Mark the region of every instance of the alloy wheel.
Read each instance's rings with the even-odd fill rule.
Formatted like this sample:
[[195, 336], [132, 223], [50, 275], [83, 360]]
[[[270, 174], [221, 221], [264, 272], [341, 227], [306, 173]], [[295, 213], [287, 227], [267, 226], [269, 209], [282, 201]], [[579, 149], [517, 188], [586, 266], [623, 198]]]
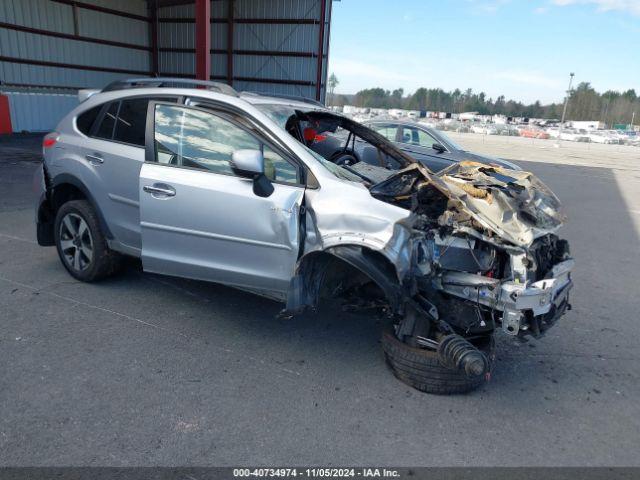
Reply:
[[64, 258], [69, 267], [77, 271], [82, 271], [87, 269], [93, 260], [93, 241], [91, 233], [85, 220], [79, 215], [73, 213], [69, 213], [61, 220], [59, 235], [60, 247]]

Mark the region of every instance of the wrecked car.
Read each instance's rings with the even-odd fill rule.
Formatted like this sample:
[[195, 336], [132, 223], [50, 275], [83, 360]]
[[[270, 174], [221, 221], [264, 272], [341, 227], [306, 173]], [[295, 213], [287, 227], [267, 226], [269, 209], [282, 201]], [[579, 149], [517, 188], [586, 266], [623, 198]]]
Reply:
[[[117, 82], [88, 97], [43, 139], [44, 163], [35, 180], [40, 196], [37, 208], [37, 235], [40, 246], [55, 245], [62, 263], [72, 276], [83, 281], [96, 281], [118, 272], [126, 255], [140, 258], [145, 271], [226, 284], [283, 302], [282, 317], [290, 317], [317, 308], [324, 298], [341, 298], [347, 308], [384, 316], [388, 323], [381, 338], [386, 361], [398, 378], [421, 391], [446, 394], [470, 391], [488, 380], [494, 361], [494, 333], [499, 330], [512, 337], [540, 336], [568, 310], [573, 263], [567, 242], [556, 235], [565, 218], [558, 200], [533, 174], [475, 162], [459, 162], [435, 174], [373, 130], [307, 102], [241, 94], [223, 84], [177, 79], [138, 79]], [[344, 149], [323, 154], [323, 139], [336, 132], [347, 136]], [[357, 159], [350, 148], [355, 141], [364, 142], [371, 161]]]

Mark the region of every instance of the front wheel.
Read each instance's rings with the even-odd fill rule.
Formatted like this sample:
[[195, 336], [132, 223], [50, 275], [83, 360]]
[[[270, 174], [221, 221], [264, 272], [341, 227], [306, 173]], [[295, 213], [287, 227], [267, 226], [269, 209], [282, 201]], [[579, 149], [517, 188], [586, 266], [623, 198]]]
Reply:
[[[462, 370], [443, 365], [436, 350], [430, 350], [408, 345], [397, 338], [392, 325], [385, 327], [382, 337], [382, 346], [387, 364], [398, 379], [416, 389], [427, 393], [447, 395], [465, 393], [476, 389], [486, 382], [489, 376], [470, 376]], [[480, 350], [487, 356], [490, 372], [495, 356], [495, 343], [491, 336]]]
[[62, 205], [57, 213], [55, 223], [55, 238], [58, 254], [64, 266], [73, 277], [84, 282], [93, 282], [114, 274], [121, 266], [121, 256], [108, 248], [106, 239], [100, 228], [98, 218], [91, 204], [85, 200], [73, 200]]

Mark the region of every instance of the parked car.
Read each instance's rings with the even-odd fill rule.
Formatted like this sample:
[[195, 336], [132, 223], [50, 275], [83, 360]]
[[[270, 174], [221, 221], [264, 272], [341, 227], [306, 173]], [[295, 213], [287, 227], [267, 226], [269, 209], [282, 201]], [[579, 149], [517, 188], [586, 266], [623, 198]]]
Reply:
[[625, 131], [619, 130], [607, 130], [606, 132], [610, 137], [611, 138], [616, 140], [617, 142], [615, 143], [621, 144], [626, 143], [624, 142], [628, 140], [628, 137]]
[[[443, 132], [431, 128], [422, 123], [391, 121], [370, 121], [363, 124], [374, 130], [396, 144], [396, 146], [435, 172], [439, 171], [449, 166], [453, 163], [463, 161], [471, 161], [497, 165], [509, 169], [520, 170], [520, 167], [513, 163], [502, 159], [474, 154], [465, 149], [454, 141]], [[359, 150], [356, 146], [356, 157]]]
[[557, 139], [559, 136], [560, 130], [559, 132], [559, 127], [554, 127], [548, 127], [544, 130], [550, 135], [548, 136], [552, 139]]
[[520, 136], [528, 138], [541, 139], [547, 139], [551, 138], [549, 133], [541, 129], [533, 127], [522, 129], [520, 131]]
[[[76, 280], [94, 282], [119, 272], [124, 256], [139, 257], [144, 271], [222, 283], [284, 302], [282, 316], [290, 317], [317, 306], [326, 297], [339, 297], [350, 307], [389, 319], [381, 340], [386, 359], [398, 378], [419, 390], [436, 393], [455, 393], [475, 389], [487, 379], [494, 358], [493, 335], [498, 329], [511, 336], [541, 335], [568, 310], [573, 263], [567, 243], [555, 235], [564, 221], [559, 199], [532, 174], [471, 161], [455, 162], [436, 175], [381, 134], [311, 102], [238, 93], [226, 85], [192, 80], [155, 78], [118, 81], [80, 103], [43, 139], [44, 161], [34, 180], [40, 197], [37, 206], [37, 243], [55, 247], [64, 267]], [[366, 153], [382, 159], [379, 166], [354, 159], [351, 149], [329, 159], [318, 152], [327, 135], [340, 129], [370, 146]]]
[[616, 138], [614, 138], [604, 131], [593, 131], [588, 133], [589, 138], [591, 142], [595, 143], [608, 144], [618, 144], [621, 142]]
[[572, 141], [579, 142], [589, 142], [590, 138], [586, 132], [582, 133], [575, 129], [563, 129], [559, 134], [559, 139], [562, 140]]

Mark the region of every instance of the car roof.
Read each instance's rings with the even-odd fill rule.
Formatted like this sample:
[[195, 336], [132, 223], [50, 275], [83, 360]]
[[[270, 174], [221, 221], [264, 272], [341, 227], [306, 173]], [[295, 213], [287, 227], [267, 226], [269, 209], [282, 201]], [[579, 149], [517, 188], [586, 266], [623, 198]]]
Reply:
[[314, 100], [301, 97], [282, 95], [267, 95], [254, 92], [242, 91], [239, 97], [254, 105], [262, 105], [266, 104], [273, 105], [281, 105], [304, 109], [316, 109], [321, 108], [326, 109], [326, 106]]
[[[146, 77], [142, 78], [123, 79], [112, 82], [100, 91], [93, 91], [83, 99], [81, 103], [92, 104], [98, 99], [138, 96], [157, 95], [173, 95], [189, 96], [229, 101], [229, 103], [237, 103], [232, 99], [240, 99], [252, 105], [269, 104], [276, 104], [289, 106], [302, 109], [311, 109], [326, 108], [323, 104], [314, 100], [296, 96], [275, 94], [271, 95], [265, 95], [255, 92], [244, 91], [238, 92], [227, 84], [212, 81], [165, 77], [161, 78]], [[85, 101], [94, 98], [90, 103]]]

